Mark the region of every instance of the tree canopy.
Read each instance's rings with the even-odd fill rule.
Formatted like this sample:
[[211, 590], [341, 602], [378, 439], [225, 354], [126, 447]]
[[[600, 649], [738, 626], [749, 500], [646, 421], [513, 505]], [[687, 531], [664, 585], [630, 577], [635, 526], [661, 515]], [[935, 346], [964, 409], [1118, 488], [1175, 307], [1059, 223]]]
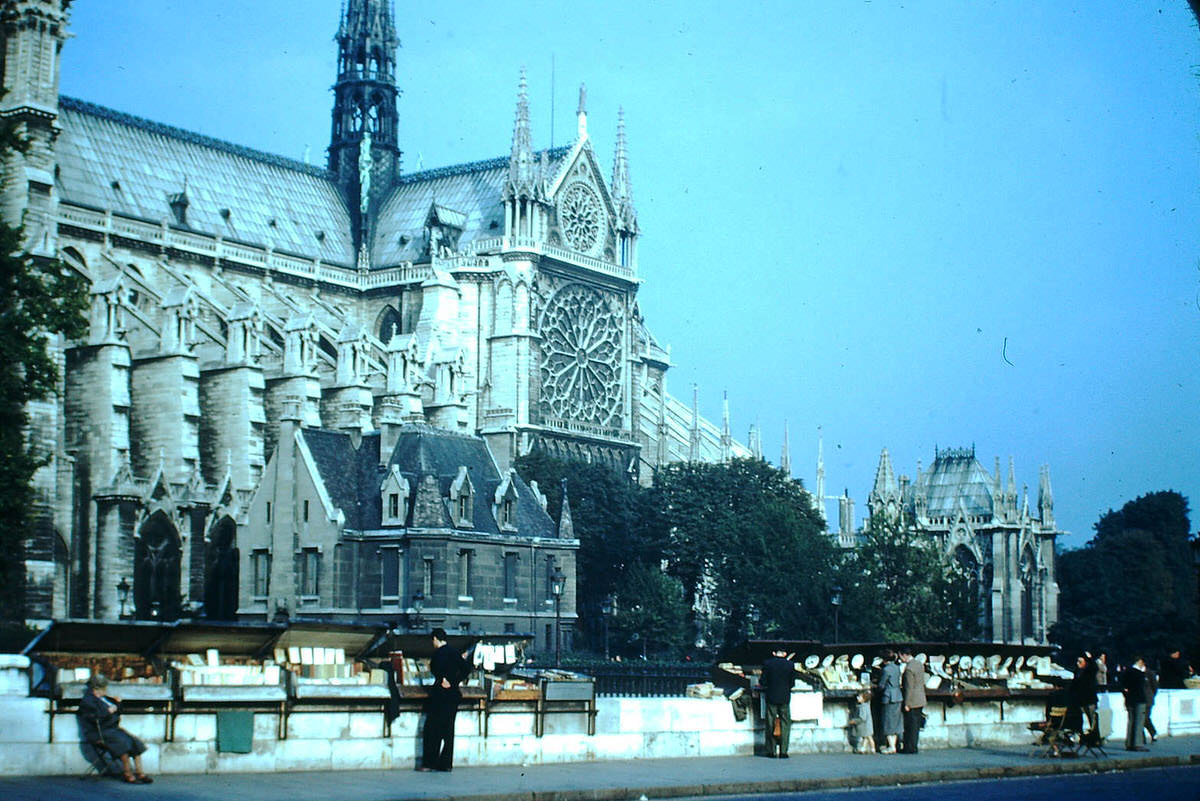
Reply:
[[980, 636], [980, 600], [977, 587], [955, 562], [944, 560], [933, 543], [906, 526], [872, 516], [868, 524], [865, 542], [854, 552], [848, 554], [841, 568], [844, 595], [842, 629], [845, 639], [853, 641], [901, 641], [942, 640], [967, 641]]
[[1122, 661], [1140, 653], [1152, 661], [1174, 647], [1186, 650], [1195, 645], [1197, 634], [1197, 591], [1187, 499], [1175, 491], [1149, 493], [1125, 504], [1119, 511], [1107, 511], [1094, 526], [1096, 534], [1086, 546], [1059, 555], [1058, 572], [1060, 618], [1050, 635], [1071, 654], [1085, 650], [1110, 650]]

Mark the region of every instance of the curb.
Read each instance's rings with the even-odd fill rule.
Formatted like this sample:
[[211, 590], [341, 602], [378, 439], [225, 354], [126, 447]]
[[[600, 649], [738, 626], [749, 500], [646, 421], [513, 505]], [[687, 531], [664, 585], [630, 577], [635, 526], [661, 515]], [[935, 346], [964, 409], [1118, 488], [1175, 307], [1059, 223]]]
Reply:
[[664, 799], [703, 796], [717, 796], [741, 794], [776, 794], [838, 789], [911, 785], [953, 781], [963, 781], [1093, 773], [1109, 773], [1143, 769], [1200, 765], [1200, 753], [1182, 756], [1162, 756], [1084, 761], [1066, 760], [1036, 764], [978, 768], [963, 768], [874, 775], [744, 782], [626, 788], [614, 787], [574, 790], [557, 790], [510, 793], [458, 795], [451, 799], [424, 799], [424, 801], [631, 801], [640, 797]]

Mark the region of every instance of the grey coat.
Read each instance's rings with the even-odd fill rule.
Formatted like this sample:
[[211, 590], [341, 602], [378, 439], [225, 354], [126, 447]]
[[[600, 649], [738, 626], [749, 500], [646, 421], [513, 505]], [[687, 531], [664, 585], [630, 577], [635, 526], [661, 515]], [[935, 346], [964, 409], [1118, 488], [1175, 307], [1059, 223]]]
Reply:
[[898, 703], [902, 702], [901, 683], [901, 673], [900, 666], [893, 661], [883, 665], [879, 682], [882, 703]]

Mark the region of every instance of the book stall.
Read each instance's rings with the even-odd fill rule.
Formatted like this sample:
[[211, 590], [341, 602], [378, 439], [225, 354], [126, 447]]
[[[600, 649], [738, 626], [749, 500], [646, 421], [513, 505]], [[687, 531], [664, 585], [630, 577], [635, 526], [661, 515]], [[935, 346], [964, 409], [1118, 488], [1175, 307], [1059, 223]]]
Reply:
[[[1071, 672], [1051, 661], [1051, 647], [980, 643], [925, 643], [903, 643], [926, 668], [926, 695], [930, 704], [941, 702], [949, 707], [974, 701], [993, 702], [1041, 700], [1071, 679]], [[758, 690], [762, 662], [777, 648], [791, 655], [797, 672], [792, 705], [797, 707], [797, 697], [809, 692], [823, 703], [852, 704], [858, 694], [878, 683], [882, 663], [881, 652], [899, 644], [863, 643], [831, 645], [810, 641], [750, 641], [730, 654], [730, 660], [713, 666], [713, 682], [736, 704], [741, 693]]]
[[546, 715], [573, 713], [587, 715], [589, 736], [594, 735], [597, 710], [594, 677], [556, 668], [529, 669], [517, 668], [505, 674], [489, 675], [487, 683], [487, 702], [483, 723], [483, 735], [488, 735], [488, 717], [495, 714], [532, 712], [534, 716], [534, 734], [538, 737], [544, 736]]
[[[53, 743], [55, 718], [64, 714], [74, 716], [81, 698], [88, 691], [87, 683], [94, 674], [101, 674], [110, 679], [107, 694], [122, 698], [125, 714], [165, 712], [168, 720], [175, 701], [173, 677], [162, 662], [149, 656], [162, 635], [162, 626], [152, 623], [100, 623], [67, 621], [55, 623], [39, 634], [24, 651], [31, 656], [31, 694], [50, 698], [48, 740]], [[168, 722], [165, 734], [170, 734]]]

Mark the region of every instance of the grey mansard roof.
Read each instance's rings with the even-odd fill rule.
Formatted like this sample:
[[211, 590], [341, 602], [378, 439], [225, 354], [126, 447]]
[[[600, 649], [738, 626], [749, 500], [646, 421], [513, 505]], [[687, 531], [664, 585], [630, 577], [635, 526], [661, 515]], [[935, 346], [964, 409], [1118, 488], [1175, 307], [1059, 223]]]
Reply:
[[247, 244], [270, 247], [290, 254], [348, 266], [355, 262], [349, 214], [341, 194], [325, 170], [295, 161], [249, 149], [67, 97], [60, 97], [59, 120], [63, 129], [56, 146], [59, 196], [66, 202], [155, 222], [175, 220], [170, 201], [181, 193], [187, 196], [186, 224], [178, 227]]
[[[381, 528], [382, 514], [380, 488], [393, 464], [406, 479], [414, 496], [425, 476], [434, 476], [440, 497], [446, 499], [460, 467], [466, 466], [475, 494], [473, 509], [473, 531], [493, 535], [502, 534], [491, 511], [495, 492], [503, 480], [484, 441], [477, 437], [418, 424], [404, 426], [386, 468], [379, 465], [380, 434], [374, 433], [363, 436], [357, 450], [347, 433], [318, 429], [302, 429], [302, 435], [333, 504], [344, 512], [346, 530], [375, 530]], [[557, 537], [556, 526], [524, 481], [517, 477], [514, 483], [518, 493], [517, 514], [518, 535], [530, 537]], [[443, 527], [452, 528], [447, 507], [443, 502]]]

